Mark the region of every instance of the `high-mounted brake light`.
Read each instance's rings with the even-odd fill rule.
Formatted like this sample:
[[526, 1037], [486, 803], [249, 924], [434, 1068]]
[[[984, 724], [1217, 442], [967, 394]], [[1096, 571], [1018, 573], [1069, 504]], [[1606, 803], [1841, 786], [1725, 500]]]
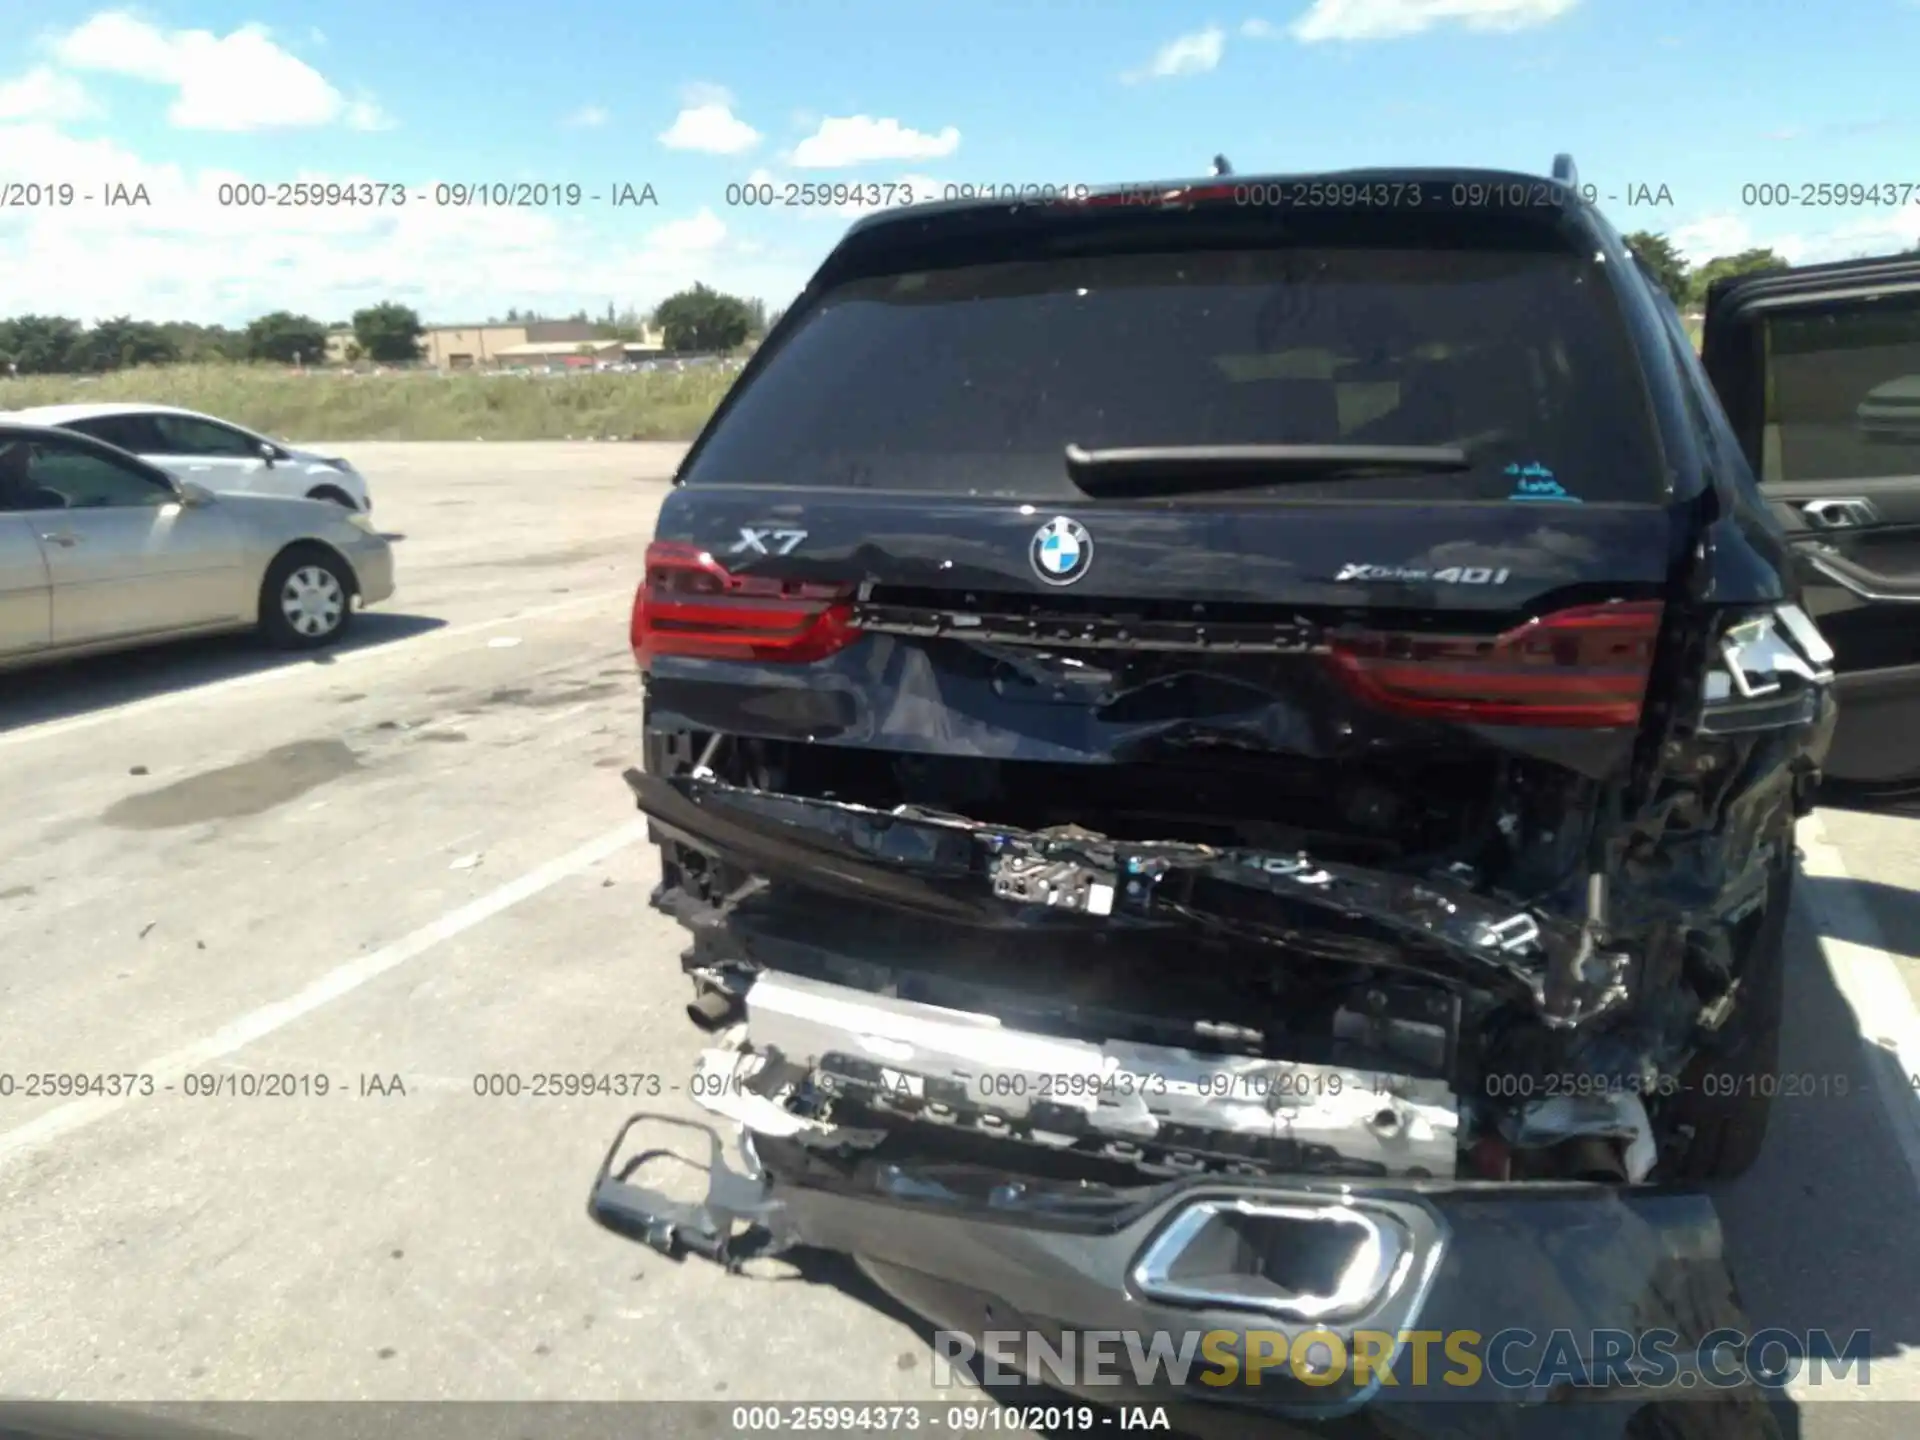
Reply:
[[1565, 609], [1542, 616], [1495, 637], [1356, 630], [1338, 631], [1331, 636], [1331, 663], [1350, 689], [1372, 704], [1404, 715], [1481, 724], [1581, 728], [1627, 726], [1639, 723], [1663, 611], [1661, 602], [1624, 602]]
[[768, 576], [734, 575], [701, 547], [681, 542], [657, 541], [647, 546], [645, 575], [636, 592], [629, 629], [633, 652], [642, 669], [662, 655], [793, 663], [813, 662], [846, 647], [859, 635], [851, 623], [853, 586], [797, 581]]
[[1189, 184], [1176, 183], [1167, 185], [1134, 185], [1066, 199], [1058, 203], [1077, 208], [1103, 208], [1148, 207], [1230, 202], [1245, 203], [1247, 196], [1245, 184]]

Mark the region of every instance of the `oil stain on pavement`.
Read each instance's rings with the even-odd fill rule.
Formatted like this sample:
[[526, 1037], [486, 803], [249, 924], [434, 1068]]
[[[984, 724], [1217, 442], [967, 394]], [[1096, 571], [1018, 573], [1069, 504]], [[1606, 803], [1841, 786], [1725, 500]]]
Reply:
[[498, 689], [489, 694], [483, 703], [490, 705], [511, 705], [527, 708], [548, 708], [608, 697], [621, 693], [630, 687], [609, 682], [581, 684], [569, 689], [542, 693], [526, 688]]
[[102, 822], [116, 828], [139, 831], [164, 829], [261, 814], [359, 768], [358, 756], [343, 742], [329, 739], [300, 741], [275, 748], [248, 760], [190, 776], [160, 788], [120, 799], [101, 815]]

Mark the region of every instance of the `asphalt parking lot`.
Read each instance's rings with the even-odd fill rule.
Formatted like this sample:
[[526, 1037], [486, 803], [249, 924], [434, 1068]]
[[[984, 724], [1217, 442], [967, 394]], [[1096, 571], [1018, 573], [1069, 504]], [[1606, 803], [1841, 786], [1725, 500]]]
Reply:
[[[595, 1229], [582, 1212], [588, 1181], [630, 1100], [480, 1097], [474, 1077], [560, 1071], [656, 1074], [682, 1090], [695, 1052], [674, 927], [645, 908], [655, 866], [618, 768], [637, 759], [639, 701], [624, 629], [639, 558], [678, 446], [556, 445], [344, 445], [373, 482], [378, 520], [399, 540], [399, 590], [334, 654], [292, 661], [234, 639], [0, 678], [0, 1071], [156, 1074], [153, 1096], [0, 1099], [0, 1393], [111, 1401], [317, 1399], [952, 1399], [933, 1387], [925, 1340], [845, 1273], [725, 1275], [697, 1261], [678, 1267]], [[1872, 1397], [1920, 1400], [1920, 1250], [1908, 1243], [1920, 1177], [1913, 993], [1920, 970], [1920, 822], [1894, 814], [1826, 810], [1805, 828], [1807, 871], [1793, 928], [1786, 1074], [1846, 1078], [1847, 1093], [1781, 1099], [1760, 1169], [1718, 1197], [1742, 1294], [1756, 1325], [1872, 1331]], [[1797, 1434], [1858, 1437], [1906, 1433], [1912, 1414], [1828, 1387], [1798, 1394]], [[302, 1093], [264, 1098], [257, 1078], [189, 1096], [184, 1076], [269, 1077]]]

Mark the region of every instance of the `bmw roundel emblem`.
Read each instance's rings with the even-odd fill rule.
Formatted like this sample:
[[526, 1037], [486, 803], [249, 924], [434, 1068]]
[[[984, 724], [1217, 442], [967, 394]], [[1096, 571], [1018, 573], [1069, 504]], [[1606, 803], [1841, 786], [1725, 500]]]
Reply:
[[1030, 563], [1038, 578], [1049, 585], [1069, 585], [1081, 579], [1090, 567], [1093, 550], [1091, 537], [1083, 526], [1068, 517], [1055, 516], [1036, 532], [1029, 546]]

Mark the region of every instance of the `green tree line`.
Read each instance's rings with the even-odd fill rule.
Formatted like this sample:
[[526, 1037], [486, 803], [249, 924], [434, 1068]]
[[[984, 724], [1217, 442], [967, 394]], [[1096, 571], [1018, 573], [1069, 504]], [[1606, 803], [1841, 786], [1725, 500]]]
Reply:
[[[237, 328], [181, 322], [151, 322], [120, 315], [87, 327], [68, 317], [30, 314], [0, 320], [0, 364], [19, 374], [102, 373], [138, 366], [188, 362], [255, 361], [291, 364], [324, 362], [330, 326], [312, 317], [278, 310]], [[361, 309], [351, 317], [352, 348], [369, 359], [393, 362], [416, 358], [424, 328], [414, 310], [390, 302]]]
[[[1640, 231], [1624, 236], [1628, 244], [1678, 306], [1697, 306], [1703, 304], [1712, 285], [1721, 279], [1764, 271], [1790, 268], [1789, 262], [1770, 248], [1753, 248], [1735, 254], [1715, 257], [1695, 266], [1689, 264], [1665, 234]], [[1920, 255], [1920, 242], [1902, 253]]]
[[[355, 311], [347, 325], [329, 326], [312, 316], [277, 310], [238, 327], [180, 322], [152, 322], [121, 315], [87, 326], [69, 317], [32, 314], [0, 319], [0, 374], [96, 374], [145, 365], [210, 362], [325, 363], [329, 330], [351, 328], [347, 358], [399, 364], [419, 358], [425, 327], [414, 309], [391, 301]], [[728, 351], [767, 331], [769, 319], [765, 304], [697, 285], [662, 302], [648, 317], [630, 309], [591, 319], [584, 309], [564, 318], [516, 309], [506, 312], [509, 324], [561, 318], [592, 324], [597, 338], [638, 343], [648, 322], [662, 329], [667, 350], [682, 352]]]
[[[646, 314], [634, 309], [617, 310], [611, 302], [603, 316], [590, 316], [584, 308], [562, 317], [534, 309], [508, 308], [504, 323], [536, 323], [555, 319], [592, 324], [597, 339], [639, 342], [649, 327], [663, 331], [663, 342], [669, 351], [731, 350], [747, 340], [763, 336], [784, 311], [769, 312], [763, 299], [732, 296], [699, 284], [667, 299]], [[493, 316], [488, 323], [499, 323]]]

